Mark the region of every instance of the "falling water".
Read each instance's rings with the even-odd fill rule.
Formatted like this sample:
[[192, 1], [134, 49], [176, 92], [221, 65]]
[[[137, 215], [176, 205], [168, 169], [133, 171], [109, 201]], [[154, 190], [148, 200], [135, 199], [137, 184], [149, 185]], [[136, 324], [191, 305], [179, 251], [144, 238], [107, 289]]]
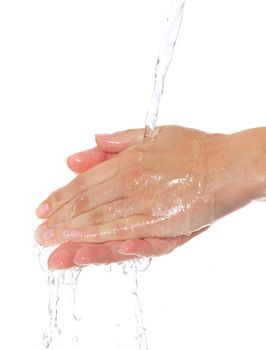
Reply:
[[138, 272], [144, 272], [149, 266], [151, 262], [151, 258], [140, 258], [124, 262], [122, 263], [123, 274], [127, 276], [129, 290], [134, 309], [136, 322], [136, 333], [135, 337], [137, 342], [138, 350], [148, 350], [146, 335], [146, 330], [144, 326], [143, 313], [138, 293]]
[[169, 67], [172, 61], [174, 50], [175, 44], [177, 40], [182, 22], [185, 3], [185, 0], [171, 0], [170, 6], [166, 21], [166, 24], [162, 39], [158, 57], [155, 69], [155, 75], [153, 91], [146, 116], [144, 139], [151, 139], [154, 137], [158, 114], [160, 101], [163, 93], [166, 75]]
[[47, 268], [47, 259], [52, 250], [35, 244], [35, 249], [37, 253], [37, 257], [40, 265], [44, 273], [45, 279], [49, 289], [49, 297], [48, 308], [49, 322], [48, 327], [43, 334], [42, 345], [43, 349], [50, 349], [55, 342], [57, 348], [61, 342], [58, 340], [67, 341], [67, 345], [63, 346], [65, 350], [74, 350], [78, 349], [78, 336], [75, 332], [78, 326], [78, 322], [80, 318], [76, 310], [76, 289], [81, 269], [77, 268], [74, 268], [66, 270], [50, 271]]

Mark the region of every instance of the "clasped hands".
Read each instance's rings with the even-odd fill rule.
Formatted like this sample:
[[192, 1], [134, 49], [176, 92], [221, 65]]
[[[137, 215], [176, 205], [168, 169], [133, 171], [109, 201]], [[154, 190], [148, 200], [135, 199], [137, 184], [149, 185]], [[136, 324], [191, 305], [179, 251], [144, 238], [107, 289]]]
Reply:
[[65, 269], [73, 266], [117, 262], [143, 256], [157, 256], [168, 253], [205, 230], [212, 223], [226, 212], [233, 210], [235, 205], [232, 200], [225, 209], [216, 197], [220, 187], [218, 168], [212, 156], [225, 142], [227, 135], [210, 134], [197, 130], [172, 126], [156, 128], [156, 137], [151, 141], [143, 141], [143, 129], [129, 130], [109, 135], [96, 135], [97, 147], [68, 157], [68, 167], [78, 175], [69, 184], [53, 192], [36, 210], [37, 216], [44, 220], [37, 230], [35, 235], [36, 241], [45, 246], [58, 245], [48, 259], [49, 269]]

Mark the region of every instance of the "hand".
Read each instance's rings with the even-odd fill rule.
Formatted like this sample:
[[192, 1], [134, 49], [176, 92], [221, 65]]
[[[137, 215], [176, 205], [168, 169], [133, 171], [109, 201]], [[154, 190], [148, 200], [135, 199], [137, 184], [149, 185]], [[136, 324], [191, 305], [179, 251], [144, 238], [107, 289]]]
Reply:
[[[139, 257], [151, 257], [158, 256], [169, 253], [177, 247], [183, 244], [201, 232], [196, 232], [190, 237], [186, 237], [182, 236], [174, 238], [164, 239], [155, 238], [139, 239], [125, 241], [111, 242], [100, 244], [80, 243], [67, 242], [62, 244], [53, 251], [48, 260], [48, 267], [51, 269], [63, 269], [75, 266], [85, 266], [89, 264], [94, 264], [118, 262]], [[96, 139], [97, 147], [89, 150], [78, 153], [68, 157], [67, 162], [70, 169], [78, 174], [88, 170], [99, 163], [112, 158], [118, 153], [135, 143], [141, 142], [143, 137], [142, 130], [130, 130], [125, 132], [112, 135], [96, 135]]]

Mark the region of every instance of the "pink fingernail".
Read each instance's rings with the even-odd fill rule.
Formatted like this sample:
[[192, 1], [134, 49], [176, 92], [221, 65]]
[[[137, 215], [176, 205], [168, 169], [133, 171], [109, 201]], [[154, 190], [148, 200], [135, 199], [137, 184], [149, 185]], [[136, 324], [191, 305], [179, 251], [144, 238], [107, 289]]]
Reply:
[[77, 153], [72, 155], [67, 158], [67, 161], [76, 162], [74, 163], [79, 163], [83, 162], [86, 157], [83, 152], [81, 153]]
[[141, 258], [147, 257], [145, 255], [137, 253], [137, 252], [130, 251], [132, 252], [130, 252], [123, 249], [119, 249], [118, 252], [120, 254], [124, 256], [132, 256], [136, 257]]
[[101, 137], [107, 137], [111, 135], [112, 134], [102, 133], [100, 134], [95, 134], [95, 136], [96, 138]]
[[126, 256], [134, 255], [134, 253], [132, 252], [127, 251], [123, 249], [119, 249], [118, 252], [120, 254]]
[[84, 155], [83, 157], [81, 156], [73, 156], [72, 158], [71, 156], [71, 161], [77, 163], [82, 163], [84, 159]]
[[130, 255], [131, 253], [130, 254], [129, 250], [127, 246], [125, 247], [124, 248], [121, 244], [121, 246], [118, 250], [118, 253], [122, 255]]
[[83, 237], [84, 235], [82, 231], [78, 230], [74, 230], [70, 231], [64, 231], [63, 233], [63, 237], [66, 239], [79, 239]]
[[144, 256], [133, 250], [131, 244], [127, 244], [130, 242], [123, 242], [120, 247], [118, 251], [118, 253], [124, 256], [133, 256], [142, 257]]
[[38, 242], [43, 243], [47, 242], [48, 241], [52, 238], [54, 237], [54, 230], [51, 228], [47, 228], [47, 226], [46, 225], [42, 225], [38, 227], [35, 233], [35, 237]]
[[36, 210], [36, 215], [41, 218], [43, 218], [47, 216], [50, 210], [50, 205], [49, 207], [48, 203], [43, 203], [41, 204], [40, 204]]

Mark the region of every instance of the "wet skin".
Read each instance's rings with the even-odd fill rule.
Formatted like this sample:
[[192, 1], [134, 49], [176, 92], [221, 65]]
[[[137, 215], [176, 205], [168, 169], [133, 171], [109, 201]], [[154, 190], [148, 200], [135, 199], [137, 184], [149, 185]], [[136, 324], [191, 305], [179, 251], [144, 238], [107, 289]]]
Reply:
[[265, 179], [258, 175], [258, 157], [262, 142], [265, 138], [265, 128], [260, 128], [231, 135], [209, 134], [198, 130], [170, 126], [157, 129], [157, 135], [153, 141], [143, 142], [143, 130], [131, 130], [110, 135], [100, 135], [96, 136], [97, 148], [68, 157], [68, 166], [79, 175], [71, 183], [51, 194], [37, 209], [38, 216], [45, 220], [36, 233], [36, 240], [45, 246], [61, 244], [51, 255], [48, 262], [50, 268], [66, 268], [75, 265], [82, 266], [91, 263], [106, 263], [128, 259], [136, 256], [156, 256], [168, 253], [204, 230], [217, 219], [241, 207], [262, 195]]

